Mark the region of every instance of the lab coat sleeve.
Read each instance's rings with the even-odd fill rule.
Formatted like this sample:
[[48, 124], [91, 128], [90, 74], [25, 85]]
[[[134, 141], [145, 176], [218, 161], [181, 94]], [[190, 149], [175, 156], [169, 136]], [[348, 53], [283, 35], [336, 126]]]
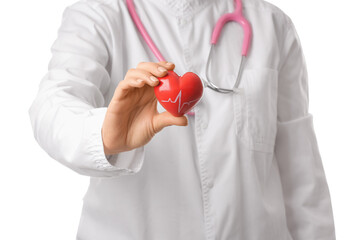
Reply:
[[64, 10], [61, 25], [58, 31], [58, 36], [51, 48], [52, 56], [48, 66], [48, 71], [41, 81], [37, 95], [35, 99], [28, 110], [35, 138], [38, 143], [51, 157], [80, 174], [95, 177], [113, 177], [138, 173], [142, 166], [144, 159], [144, 146], [130, 151], [108, 156], [104, 153], [101, 130], [107, 108], [104, 104], [104, 95], [108, 90], [110, 85], [109, 66], [109, 53], [111, 42], [105, 19], [89, 1], [79, 1]]
[[308, 79], [306, 65], [299, 38], [295, 28], [291, 20], [289, 19], [283, 45], [282, 54], [279, 71], [278, 88], [278, 112], [277, 133], [275, 147], [275, 155], [278, 162], [279, 169], [283, 190], [284, 202], [288, 228], [293, 240], [335, 240], [335, 233], [332, 209], [330, 195], [314, 130], [313, 123], [313, 115], [308, 112], [309, 97], [308, 94]]

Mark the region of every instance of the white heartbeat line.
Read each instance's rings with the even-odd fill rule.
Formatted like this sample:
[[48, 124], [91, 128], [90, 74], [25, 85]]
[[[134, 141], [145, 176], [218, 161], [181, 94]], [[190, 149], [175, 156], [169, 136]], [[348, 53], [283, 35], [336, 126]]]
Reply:
[[175, 100], [173, 102], [170, 97], [168, 100], [163, 100], [160, 102], [167, 102], [176, 103], [179, 99], [178, 112], [179, 114], [181, 110], [184, 106], [185, 105], [189, 105], [194, 102], [198, 101], [199, 98], [188, 102], [184, 102], [181, 106], [181, 96], [182, 94], [181, 89]]

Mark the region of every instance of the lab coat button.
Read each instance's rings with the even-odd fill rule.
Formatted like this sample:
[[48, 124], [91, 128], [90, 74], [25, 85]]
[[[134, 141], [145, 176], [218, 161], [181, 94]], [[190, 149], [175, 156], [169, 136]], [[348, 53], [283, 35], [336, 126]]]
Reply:
[[206, 129], [208, 126], [208, 124], [206, 123], [202, 123], [202, 128]]
[[213, 182], [208, 182], [208, 184], [207, 184], [209, 188], [213, 188], [214, 184], [213, 186]]

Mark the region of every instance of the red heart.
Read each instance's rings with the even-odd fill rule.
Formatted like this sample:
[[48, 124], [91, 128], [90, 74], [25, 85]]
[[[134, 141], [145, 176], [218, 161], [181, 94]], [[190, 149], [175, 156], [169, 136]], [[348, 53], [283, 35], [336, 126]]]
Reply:
[[203, 85], [201, 79], [195, 73], [191, 72], [187, 72], [182, 77], [178, 76], [173, 70], [168, 70], [168, 74], [163, 77], [159, 77], [159, 84], [154, 88], [155, 94], [160, 104], [169, 112], [173, 115], [177, 117], [182, 116], [193, 108], [201, 98], [203, 93]]

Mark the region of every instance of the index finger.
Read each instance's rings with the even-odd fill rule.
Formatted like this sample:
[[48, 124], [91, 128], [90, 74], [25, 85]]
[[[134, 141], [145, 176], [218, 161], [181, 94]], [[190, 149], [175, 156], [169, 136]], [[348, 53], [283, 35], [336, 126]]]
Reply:
[[[158, 77], [162, 77], [166, 75], [168, 70], [172, 70], [175, 68], [175, 64], [170, 62], [165, 61], [161, 61], [157, 63], [153, 62], [140, 62], [137, 66], [138, 69], [141, 69], [149, 72], [155, 76]], [[168, 63], [170, 64], [167, 64]]]

